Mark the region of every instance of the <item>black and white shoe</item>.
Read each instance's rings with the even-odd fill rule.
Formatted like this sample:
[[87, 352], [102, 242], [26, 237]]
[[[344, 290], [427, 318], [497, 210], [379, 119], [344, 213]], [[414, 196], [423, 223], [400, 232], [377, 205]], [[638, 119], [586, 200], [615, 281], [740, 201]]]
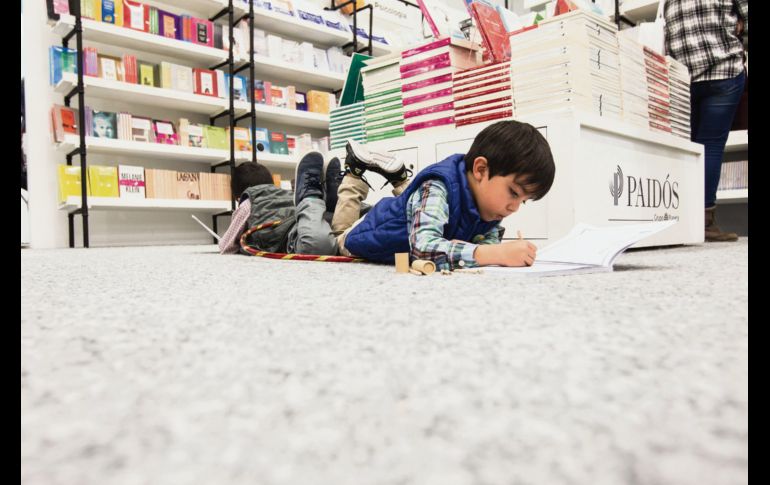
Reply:
[[345, 168], [346, 172], [362, 179], [369, 185], [363, 175], [368, 170], [382, 175], [389, 183], [394, 184], [407, 180], [412, 175], [412, 171], [406, 168], [403, 161], [392, 155], [368, 150], [354, 140], [348, 140], [346, 147], [347, 155], [345, 161]]

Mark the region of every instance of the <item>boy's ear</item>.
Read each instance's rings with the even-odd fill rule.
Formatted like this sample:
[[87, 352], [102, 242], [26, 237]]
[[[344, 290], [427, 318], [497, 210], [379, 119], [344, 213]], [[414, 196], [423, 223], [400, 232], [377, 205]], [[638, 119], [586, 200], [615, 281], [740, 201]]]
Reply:
[[477, 181], [481, 181], [485, 176], [488, 176], [488, 162], [485, 157], [479, 156], [474, 159], [473, 163], [472, 172], [473, 176]]

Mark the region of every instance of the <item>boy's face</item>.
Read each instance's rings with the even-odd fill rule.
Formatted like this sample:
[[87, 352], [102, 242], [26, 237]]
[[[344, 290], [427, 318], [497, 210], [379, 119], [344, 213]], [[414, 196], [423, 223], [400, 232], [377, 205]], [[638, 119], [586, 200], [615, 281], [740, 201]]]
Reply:
[[490, 178], [487, 161], [484, 157], [477, 157], [474, 161], [472, 171], [467, 173], [470, 187], [478, 210], [482, 220], [487, 221], [501, 220], [519, 209], [520, 205], [531, 198], [524, 186], [516, 182], [517, 174], [510, 174], [505, 176], [497, 175]]

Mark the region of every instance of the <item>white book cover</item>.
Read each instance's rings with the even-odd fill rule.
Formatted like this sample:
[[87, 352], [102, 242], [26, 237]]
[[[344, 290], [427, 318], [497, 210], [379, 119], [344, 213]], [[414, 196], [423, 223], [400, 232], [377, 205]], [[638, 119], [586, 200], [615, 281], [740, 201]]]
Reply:
[[639, 242], [674, 225], [678, 221], [670, 220], [637, 224], [603, 227], [592, 226], [584, 223], [578, 223], [567, 235], [544, 248], [538, 251], [537, 257], [533, 265], [528, 267], [508, 267], [492, 266], [484, 267], [483, 272], [497, 275], [518, 276], [551, 276], [605, 272], [611, 272], [617, 259], [626, 249]]
[[145, 184], [144, 167], [138, 166], [118, 165], [118, 180], [120, 197], [128, 199], [145, 199]]
[[490, 94], [458, 100], [456, 97], [454, 102], [455, 106], [455, 109], [469, 109], [474, 106], [483, 104], [491, 101], [504, 102], [511, 102], [513, 98], [511, 90], [506, 92], [490, 93]]
[[171, 78], [172, 83], [171, 88], [178, 91], [193, 93], [193, 75], [192, 68], [180, 65], [172, 64], [171, 67]]

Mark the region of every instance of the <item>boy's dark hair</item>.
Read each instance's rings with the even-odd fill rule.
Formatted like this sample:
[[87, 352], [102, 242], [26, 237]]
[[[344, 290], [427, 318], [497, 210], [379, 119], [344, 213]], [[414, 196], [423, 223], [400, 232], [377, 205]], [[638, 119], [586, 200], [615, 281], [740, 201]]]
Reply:
[[472, 171], [473, 161], [478, 157], [484, 157], [488, 160], [489, 178], [498, 175], [505, 176], [517, 173], [517, 183], [523, 184], [534, 200], [538, 200], [547, 194], [551, 187], [555, 173], [555, 166], [549, 145], [540, 132], [531, 125], [513, 120], [503, 120], [488, 126], [476, 136], [470, 149], [465, 156], [466, 171]]
[[245, 162], [235, 167], [233, 171], [231, 182], [231, 189], [233, 197], [238, 198], [248, 188], [257, 185], [269, 184], [272, 185], [274, 183], [271, 172], [263, 165], [253, 162]]

